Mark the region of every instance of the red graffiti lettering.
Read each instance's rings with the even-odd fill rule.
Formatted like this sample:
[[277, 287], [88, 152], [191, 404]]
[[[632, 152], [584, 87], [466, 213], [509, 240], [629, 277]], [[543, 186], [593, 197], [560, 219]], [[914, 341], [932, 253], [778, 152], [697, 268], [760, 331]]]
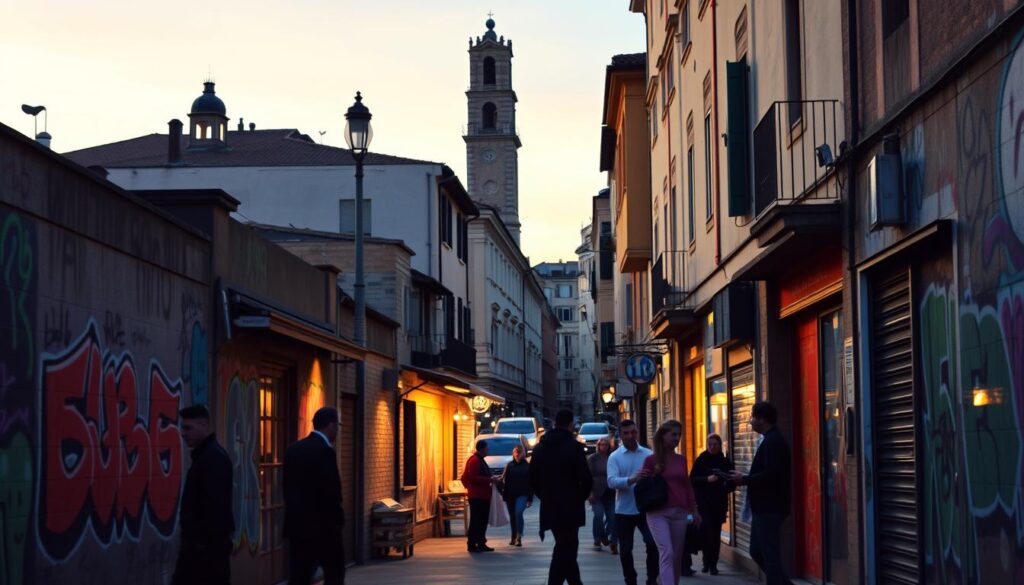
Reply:
[[95, 323], [91, 322], [82, 337], [64, 353], [44, 359], [41, 406], [38, 531], [41, 547], [53, 559], [64, 559], [71, 554], [90, 528], [98, 541], [105, 545], [125, 535], [137, 540], [145, 517], [164, 538], [174, 533], [183, 467], [181, 441], [177, 418], [181, 393], [181, 382], [171, 382], [155, 362], [149, 367], [148, 394], [141, 392], [135, 364], [128, 354], [116, 358], [103, 352]]

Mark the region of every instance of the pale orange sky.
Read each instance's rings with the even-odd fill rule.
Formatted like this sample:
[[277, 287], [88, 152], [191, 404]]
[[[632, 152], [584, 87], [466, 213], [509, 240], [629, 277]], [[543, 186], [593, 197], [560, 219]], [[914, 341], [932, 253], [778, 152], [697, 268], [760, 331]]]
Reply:
[[591, 198], [607, 181], [597, 168], [605, 67], [613, 54], [644, 51], [644, 18], [628, 11], [628, 0], [319, 0], [265, 1], [216, 0], [161, 3], [115, 0], [36, 0], [29, 2], [0, 1], [0, 122], [31, 135], [33, 121], [19, 109], [22, 103], [47, 106], [54, 151], [63, 152], [151, 133], [166, 133], [168, 119], [185, 117], [205, 78], [211, 72], [234, 128], [239, 116], [261, 128], [298, 128], [315, 139], [325, 129], [324, 143], [343, 146], [343, 116], [358, 88], [374, 116], [374, 152], [448, 163], [465, 180], [465, 146], [461, 136], [467, 113], [464, 93], [468, 83], [468, 38], [483, 35], [488, 11], [493, 10], [497, 33], [513, 40], [513, 84], [519, 99], [517, 118], [523, 146], [520, 150], [520, 214], [523, 225], [522, 247], [533, 262], [575, 259], [580, 227], [590, 219]]

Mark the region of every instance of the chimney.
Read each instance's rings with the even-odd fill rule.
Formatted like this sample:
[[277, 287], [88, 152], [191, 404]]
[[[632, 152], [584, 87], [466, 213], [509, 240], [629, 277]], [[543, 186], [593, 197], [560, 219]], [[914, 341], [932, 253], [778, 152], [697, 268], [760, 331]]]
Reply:
[[36, 141], [40, 144], [50, 150], [52, 137], [48, 132], [44, 131], [36, 134]]
[[169, 127], [168, 144], [168, 156], [167, 161], [168, 165], [178, 165], [182, 164], [182, 150], [181, 146], [183, 125], [181, 121], [177, 119], [173, 119], [167, 123]]
[[237, 129], [239, 132], [244, 131], [244, 118], [240, 117], [239, 120], [238, 124]]
[[256, 127], [255, 123], [250, 122], [249, 125], [249, 130], [251, 131], [255, 131]]

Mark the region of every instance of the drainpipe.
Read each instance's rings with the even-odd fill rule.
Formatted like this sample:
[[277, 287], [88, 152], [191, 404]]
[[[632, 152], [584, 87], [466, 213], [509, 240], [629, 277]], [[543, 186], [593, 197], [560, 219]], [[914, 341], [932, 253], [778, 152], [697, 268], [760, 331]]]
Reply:
[[[850, 319], [854, 349], [860, 347], [858, 328], [858, 307], [856, 273], [855, 211], [857, 151], [860, 121], [859, 116], [859, 89], [857, 7], [857, 0], [847, 0], [848, 85], [850, 92], [850, 98], [847, 105], [849, 109], [849, 155], [845, 163], [847, 171], [847, 191], [846, 204], [847, 226], [847, 268], [851, 281], [849, 288], [850, 300]], [[866, 536], [862, 525], [858, 532], [859, 546], [858, 565], [862, 581], [864, 579], [866, 553], [865, 548]], [[859, 502], [865, 502], [863, 457], [856, 457], [859, 477], [857, 484]], [[858, 387], [860, 375], [860, 353], [855, 349], [853, 356], [854, 387]], [[846, 414], [855, 418], [853, 428], [860, 429], [861, 425], [858, 419], [857, 410], [848, 408]], [[863, 445], [863, 441], [860, 437], [859, 445]]]
[[720, 137], [718, 104], [719, 100], [718, 91], [717, 27], [717, 17], [716, 12], [717, 0], [711, 0], [712, 44], [713, 49], [712, 62], [712, 82], [713, 138], [716, 146], [713, 150], [714, 162], [714, 202], [715, 224], [714, 228], [715, 234], [715, 263], [717, 267], [721, 262], [721, 233], [720, 228], [722, 220], [720, 198], [720, 181], [718, 137]]

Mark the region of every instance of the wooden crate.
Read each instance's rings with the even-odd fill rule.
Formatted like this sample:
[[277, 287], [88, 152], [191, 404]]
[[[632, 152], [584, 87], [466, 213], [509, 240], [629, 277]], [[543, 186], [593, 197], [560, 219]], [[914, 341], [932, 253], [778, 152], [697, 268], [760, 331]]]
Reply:
[[411, 508], [401, 508], [396, 510], [386, 511], [374, 511], [371, 515], [371, 548], [374, 556], [385, 557], [389, 555], [392, 549], [402, 553], [402, 559], [414, 555], [413, 529], [415, 524], [415, 510]]

